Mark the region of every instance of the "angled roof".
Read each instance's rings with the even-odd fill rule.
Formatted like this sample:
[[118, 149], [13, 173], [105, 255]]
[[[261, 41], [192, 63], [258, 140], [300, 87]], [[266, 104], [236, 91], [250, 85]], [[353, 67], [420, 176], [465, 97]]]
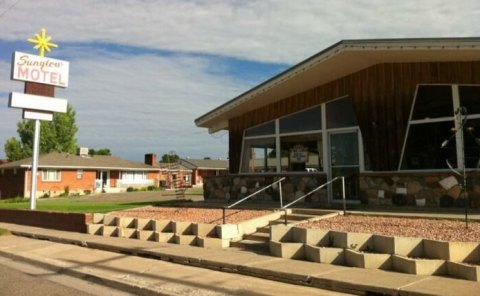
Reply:
[[208, 128], [210, 133], [228, 128], [228, 120], [245, 113], [276, 102], [298, 93], [335, 80], [379, 63], [435, 62], [450, 61], [480, 61], [480, 38], [474, 38], [438, 38], [404, 39], [352, 40], [343, 40], [333, 45], [266, 81], [234, 98], [196, 119], [195, 124], [199, 127]]
[[[38, 163], [38, 168], [67, 169], [82, 169], [129, 170], [160, 171], [162, 168], [148, 165], [140, 162], [136, 162], [127, 160], [112, 156], [99, 155], [83, 157], [66, 153], [52, 152], [54, 153], [44, 154], [39, 156]], [[15, 161], [0, 165], [0, 169], [19, 168], [31, 168], [32, 164], [32, 158], [29, 158], [21, 160]]]
[[184, 166], [193, 170], [194, 169], [201, 169], [220, 170], [224, 170], [228, 169], [229, 164], [228, 160], [208, 159], [180, 159], [180, 163]]

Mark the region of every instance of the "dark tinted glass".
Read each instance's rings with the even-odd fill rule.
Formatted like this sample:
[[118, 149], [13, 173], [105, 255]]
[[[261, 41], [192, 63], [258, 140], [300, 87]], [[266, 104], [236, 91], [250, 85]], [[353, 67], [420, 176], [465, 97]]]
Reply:
[[431, 118], [436, 118], [453, 116], [452, 90], [450, 85], [439, 85], [423, 85], [418, 88], [412, 119], [415, 120], [419, 120]]
[[340, 99], [326, 104], [327, 128], [337, 128], [344, 127], [357, 126], [357, 120], [350, 98], [343, 98], [345, 99]]
[[284, 118], [280, 119], [280, 133], [285, 133], [306, 131], [313, 130], [319, 130], [322, 128], [321, 123], [322, 119], [321, 118], [321, 106], [299, 112]]
[[247, 129], [245, 133], [245, 136], [253, 136], [270, 135], [275, 134], [275, 122], [273, 121], [266, 123], [258, 126]]
[[465, 107], [466, 107], [468, 114], [480, 114], [480, 87], [478, 86], [459, 86], [460, 104]]

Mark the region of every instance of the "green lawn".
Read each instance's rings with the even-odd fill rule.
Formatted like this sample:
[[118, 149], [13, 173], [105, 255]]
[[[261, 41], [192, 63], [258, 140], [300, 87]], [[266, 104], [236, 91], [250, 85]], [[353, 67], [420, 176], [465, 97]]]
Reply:
[[[172, 202], [172, 200], [154, 201], [140, 201], [136, 202], [126, 201], [93, 201], [89, 200], [87, 201], [79, 199], [65, 198], [53, 198], [51, 199], [37, 200], [36, 207], [37, 210], [48, 211], [70, 212], [81, 213], [102, 213], [126, 209], [151, 205], [158, 205], [163, 203]], [[0, 208], [5, 209], [30, 209], [29, 199], [25, 200], [13, 202], [8, 200], [0, 201]]]

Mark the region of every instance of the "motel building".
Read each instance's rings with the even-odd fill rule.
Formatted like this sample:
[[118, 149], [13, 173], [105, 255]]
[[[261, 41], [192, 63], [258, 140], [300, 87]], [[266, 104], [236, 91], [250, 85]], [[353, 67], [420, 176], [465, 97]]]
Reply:
[[[217, 107], [195, 120], [196, 126], [206, 128], [211, 133], [227, 129], [229, 136], [229, 174], [204, 179], [205, 199], [234, 202], [284, 177], [285, 179], [251, 198], [253, 202], [280, 202], [284, 205], [300, 197], [300, 202], [293, 206], [333, 206], [343, 199], [342, 181], [338, 180], [316, 191], [319, 186], [340, 176], [345, 177], [345, 196], [348, 203], [394, 206], [463, 207], [467, 203], [469, 207], [480, 207], [480, 177], [477, 171], [480, 153], [480, 94], [480, 38], [436, 38], [430, 39], [345, 40], [337, 43]], [[466, 193], [462, 193], [463, 176], [467, 176]]]

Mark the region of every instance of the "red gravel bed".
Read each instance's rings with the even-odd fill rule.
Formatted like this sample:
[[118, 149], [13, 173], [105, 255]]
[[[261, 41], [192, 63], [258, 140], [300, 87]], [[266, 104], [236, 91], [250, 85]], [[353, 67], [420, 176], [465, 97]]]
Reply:
[[418, 237], [436, 240], [466, 242], [480, 242], [480, 222], [469, 222], [467, 230], [465, 226], [465, 222], [449, 220], [425, 219], [389, 217], [350, 215], [338, 216], [322, 220], [298, 225], [299, 227], [312, 228], [317, 228], [349, 232], [369, 233], [392, 236]]
[[[110, 214], [116, 216], [138, 218], [144, 218], [160, 220], [187, 221], [197, 223], [222, 224], [223, 216], [222, 209], [194, 208], [185, 208], [183, 207], [175, 208], [147, 206], [145, 207], [125, 210], [121, 211], [111, 212]], [[272, 211], [264, 210], [246, 210], [230, 209], [226, 211], [226, 223], [234, 224], [273, 213]]]

